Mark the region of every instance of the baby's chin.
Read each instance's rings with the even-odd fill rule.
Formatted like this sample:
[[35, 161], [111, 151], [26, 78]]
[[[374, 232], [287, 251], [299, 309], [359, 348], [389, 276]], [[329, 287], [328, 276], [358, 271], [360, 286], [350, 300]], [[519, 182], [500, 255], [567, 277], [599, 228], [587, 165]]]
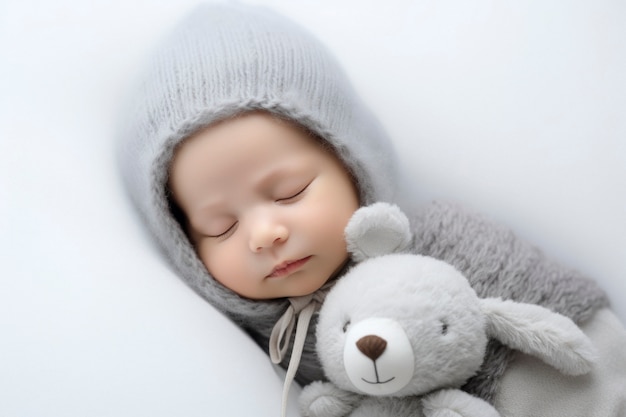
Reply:
[[345, 274], [351, 263], [351, 259], [347, 254], [346, 257], [342, 263], [335, 269], [331, 275], [326, 281], [325, 283], [336, 279], [341, 276]]

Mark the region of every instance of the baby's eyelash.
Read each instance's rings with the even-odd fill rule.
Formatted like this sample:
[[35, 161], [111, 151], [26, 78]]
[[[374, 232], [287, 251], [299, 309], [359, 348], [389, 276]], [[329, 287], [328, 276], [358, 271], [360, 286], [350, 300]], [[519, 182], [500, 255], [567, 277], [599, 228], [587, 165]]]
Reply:
[[222, 238], [227, 237], [228, 234], [229, 236], [229, 233], [233, 232], [237, 224], [237, 222], [235, 222], [235, 223], [222, 233], [221, 233], [217, 235], [208, 235], [208, 237], [213, 238]]
[[287, 199], [291, 199], [296, 197], [305, 191], [306, 187], [305, 187], [293, 195], [289, 197], [285, 198]]
[[277, 202], [287, 201], [295, 198], [302, 194], [308, 187], [310, 184], [311, 183], [307, 183], [304, 187], [294, 194], [288, 197], [278, 199]]

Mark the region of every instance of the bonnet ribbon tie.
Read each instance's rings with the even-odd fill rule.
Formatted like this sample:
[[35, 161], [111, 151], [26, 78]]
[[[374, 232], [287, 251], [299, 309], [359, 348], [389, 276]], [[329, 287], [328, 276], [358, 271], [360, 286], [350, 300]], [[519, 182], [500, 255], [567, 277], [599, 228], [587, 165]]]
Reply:
[[309, 295], [288, 298], [290, 304], [286, 311], [276, 323], [270, 336], [269, 352], [272, 362], [276, 364], [281, 363], [286, 354], [291, 336], [295, 327], [296, 328], [295, 337], [290, 360], [285, 378], [282, 396], [282, 401], [281, 416], [285, 417], [289, 390], [294, 378], [299, 365], [311, 319], [315, 311], [322, 302], [330, 286], [327, 284], [314, 293]]

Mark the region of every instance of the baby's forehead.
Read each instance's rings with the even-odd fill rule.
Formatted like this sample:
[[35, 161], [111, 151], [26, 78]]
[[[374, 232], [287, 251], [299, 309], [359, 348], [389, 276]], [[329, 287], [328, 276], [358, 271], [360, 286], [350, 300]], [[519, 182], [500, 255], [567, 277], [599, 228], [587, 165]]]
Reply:
[[297, 178], [312, 170], [338, 164], [347, 172], [345, 165], [328, 147], [321, 144], [319, 138], [290, 121], [260, 112], [251, 112], [204, 128], [188, 138], [177, 148], [170, 165], [169, 184], [177, 194], [184, 192], [191, 194], [210, 188], [221, 187], [222, 183], [230, 183], [246, 174], [247, 182], [262, 186], [290, 176]]
[[199, 129], [180, 141], [175, 147], [172, 156], [173, 160], [179, 158], [181, 154], [198, 152], [203, 148], [222, 157], [235, 156], [250, 156], [253, 160], [258, 148], [258, 140], [263, 146], [270, 147], [275, 146], [279, 148], [287, 147], [294, 153], [301, 152], [322, 151], [333, 156], [347, 168], [346, 164], [330, 143], [318, 133], [296, 121], [283, 116], [264, 111], [250, 111], [212, 123]]

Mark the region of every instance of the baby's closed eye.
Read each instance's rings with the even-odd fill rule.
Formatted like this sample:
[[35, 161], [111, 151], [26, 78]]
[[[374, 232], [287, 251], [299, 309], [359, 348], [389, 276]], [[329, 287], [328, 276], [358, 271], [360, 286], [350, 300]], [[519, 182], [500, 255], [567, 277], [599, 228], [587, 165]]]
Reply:
[[209, 234], [206, 236], [213, 238], [225, 238], [229, 236], [234, 232], [238, 223], [239, 222], [234, 222], [224, 230], [224, 228], [220, 229], [225, 231], [221, 232], [216, 232], [218, 233]]
[[312, 180], [302, 184], [296, 187], [292, 187], [288, 190], [281, 193], [283, 196], [276, 199], [276, 202], [283, 203], [289, 203], [297, 201], [304, 195], [309, 186], [312, 182]]

